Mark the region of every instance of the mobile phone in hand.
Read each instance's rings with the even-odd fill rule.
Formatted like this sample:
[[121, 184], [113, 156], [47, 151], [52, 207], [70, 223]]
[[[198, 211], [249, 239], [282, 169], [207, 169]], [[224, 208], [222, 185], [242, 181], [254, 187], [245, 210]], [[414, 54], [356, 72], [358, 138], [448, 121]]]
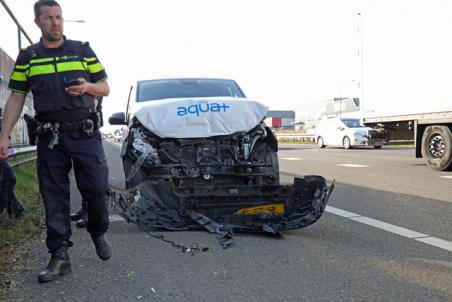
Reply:
[[65, 77], [65, 83], [66, 87], [74, 86], [76, 85], [80, 85], [81, 83], [79, 79], [66, 79]]

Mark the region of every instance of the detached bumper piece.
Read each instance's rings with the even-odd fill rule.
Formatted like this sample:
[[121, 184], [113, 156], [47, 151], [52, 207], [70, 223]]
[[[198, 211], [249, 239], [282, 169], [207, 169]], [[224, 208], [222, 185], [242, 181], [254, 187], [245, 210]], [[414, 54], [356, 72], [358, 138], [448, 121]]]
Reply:
[[325, 179], [320, 176], [311, 175], [300, 178], [294, 178], [294, 185], [254, 186], [209, 186], [185, 188], [176, 187], [172, 181], [156, 181], [148, 180], [131, 189], [123, 190], [112, 188], [112, 203], [121, 216], [130, 222], [149, 227], [163, 228], [171, 230], [190, 230], [203, 228], [216, 235], [224, 249], [232, 244], [232, 230], [265, 232], [278, 235], [281, 231], [306, 227], [317, 221], [322, 215], [334, 187], [334, 182], [328, 186]]

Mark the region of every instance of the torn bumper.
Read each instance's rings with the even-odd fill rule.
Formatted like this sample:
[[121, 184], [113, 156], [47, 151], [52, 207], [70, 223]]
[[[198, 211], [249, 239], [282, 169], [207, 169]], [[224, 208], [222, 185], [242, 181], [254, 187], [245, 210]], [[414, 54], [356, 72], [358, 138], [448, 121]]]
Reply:
[[145, 181], [131, 189], [123, 190], [112, 188], [112, 199], [115, 207], [119, 214], [128, 221], [145, 226], [177, 230], [184, 230], [204, 228], [209, 224], [208, 219], [216, 224], [218, 228], [242, 231], [261, 231], [275, 233], [285, 230], [305, 227], [314, 223], [322, 216], [329, 198], [334, 187], [334, 183], [328, 186], [325, 179], [320, 176], [311, 175], [300, 178], [294, 178], [294, 185], [256, 186], [208, 186], [188, 188], [179, 188], [169, 181]]

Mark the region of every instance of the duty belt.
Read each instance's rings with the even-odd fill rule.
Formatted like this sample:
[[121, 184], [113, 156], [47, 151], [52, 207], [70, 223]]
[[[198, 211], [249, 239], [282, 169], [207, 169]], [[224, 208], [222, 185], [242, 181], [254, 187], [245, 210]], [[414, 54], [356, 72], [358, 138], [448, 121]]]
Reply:
[[50, 133], [52, 133], [52, 135], [48, 145], [49, 149], [53, 149], [54, 145], [58, 143], [59, 131], [75, 133], [77, 137], [80, 132], [88, 136], [92, 136], [94, 131], [98, 129], [95, 125], [94, 121], [90, 119], [85, 119], [80, 121], [55, 122], [49, 122], [41, 123], [37, 122], [36, 134], [39, 136]]
[[69, 132], [80, 131], [88, 135], [92, 135], [94, 130], [98, 130], [95, 126], [94, 121], [90, 119], [83, 119], [85, 120], [78, 121], [56, 122], [50, 122], [38, 123], [36, 131], [38, 135], [41, 135], [52, 131], [56, 129], [60, 131]]
[[94, 131], [99, 128], [96, 118], [86, 118], [81, 120], [73, 121], [61, 121], [61, 122], [41, 120], [41, 119], [32, 117], [27, 114], [24, 114], [24, 119], [27, 125], [29, 139], [30, 145], [35, 145], [38, 136], [46, 135], [50, 133], [53, 135], [49, 143], [49, 148], [53, 148], [54, 145], [58, 143], [58, 136], [60, 131], [68, 132], [78, 137], [78, 135], [82, 133], [88, 136], [92, 136]]

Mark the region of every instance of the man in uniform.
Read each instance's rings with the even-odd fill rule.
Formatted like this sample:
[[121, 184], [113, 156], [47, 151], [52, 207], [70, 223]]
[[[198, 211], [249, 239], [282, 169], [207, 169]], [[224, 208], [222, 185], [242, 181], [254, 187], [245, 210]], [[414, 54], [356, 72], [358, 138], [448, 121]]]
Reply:
[[34, 100], [37, 141], [37, 167], [40, 191], [43, 198], [46, 214], [47, 235], [46, 242], [51, 258], [45, 270], [38, 275], [38, 282], [46, 282], [54, 280], [60, 275], [71, 273], [71, 268], [67, 249], [72, 246], [70, 218], [70, 193], [69, 172], [73, 166], [77, 186], [83, 198], [88, 204], [88, 222], [87, 229], [91, 236], [98, 256], [104, 261], [111, 257], [111, 247], [104, 235], [109, 225], [107, 205], [108, 179], [108, 170], [95, 111], [95, 96], [105, 96], [109, 94], [106, 72], [88, 43], [70, 40], [63, 36], [63, 19], [60, 5], [55, 0], [40, 0], [34, 4], [35, 22], [42, 32], [41, 41], [19, 52], [9, 85], [12, 92], [6, 103], [2, 131], [0, 135], [0, 158], [6, 158], [8, 149], [8, 136], [21, 113], [27, 93], [31, 90]]
[[[16, 176], [14, 172], [5, 159], [0, 159], [0, 215], [6, 208], [9, 218], [14, 220], [22, 218], [25, 212], [23, 207], [19, 201], [16, 197], [14, 193], [14, 189], [16, 182]], [[11, 221], [4, 220], [0, 219], [0, 227], [5, 226], [10, 226]], [[2, 109], [0, 106], [0, 130], [1, 132], [2, 116]]]

